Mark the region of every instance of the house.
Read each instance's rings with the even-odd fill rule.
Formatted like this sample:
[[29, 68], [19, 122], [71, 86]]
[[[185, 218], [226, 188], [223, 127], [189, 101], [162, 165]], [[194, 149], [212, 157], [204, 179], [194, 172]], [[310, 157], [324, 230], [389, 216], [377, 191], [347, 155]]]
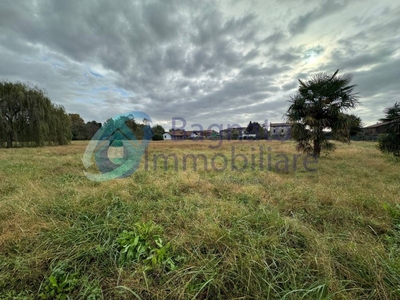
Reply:
[[[255, 126], [251, 131], [247, 131], [247, 127], [235, 127], [224, 129], [220, 131], [220, 135], [222, 139], [269, 139], [265, 130], [264, 136], [260, 136], [260, 126]], [[270, 134], [271, 138], [280, 139], [286, 139], [290, 138], [291, 126], [293, 125], [290, 123], [270, 123]], [[251, 121], [249, 125], [251, 125]]]
[[171, 139], [174, 140], [182, 139], [186, 139], [188, 138], [187, 133], [187, 131], [182, 130], [178, 129], [174, 130], [173, 128], [172, 130], [170, 130]]
[[249, 133], [246, 131], [241, 135], [243, 136], [239, 136], [239, 139], [256, 139], [257, 137], [257, 133]]
[[380, 122], [382, 123], [378, 123], [362, 128], [362, 130], [363, 134], [368, 135], [378, 135], [386, 132], [387, 127], [389, 123], [384, 123]]
[[291, 134], [291, 128], [292, 124], [288, 123], [272, 123], [271, 121], [270, 126], [270, 134], [272, 138], [289, 138]]
[[259, 133], [260, 126], [253, 126], [251, 131], [247, 131], [248, 127], [231, 127], [220, 131], [220, 135], [222, 139], [237, 139], [241, 140], [244, 139], [255, 139], [260, 138]]
[[174, 140], [195, 139], [208, 139], [212, 137], [214, 137], [218, 134], [213, 130], [202, 130], [188, 131], [179, 129], [173, 130], [173, 128], [170, 132], [171, 139]]
[[166, 140], [171, 140], [172, 138], [170, 133], [168, 132], [164, 132], [163, 135], [163, 139]]

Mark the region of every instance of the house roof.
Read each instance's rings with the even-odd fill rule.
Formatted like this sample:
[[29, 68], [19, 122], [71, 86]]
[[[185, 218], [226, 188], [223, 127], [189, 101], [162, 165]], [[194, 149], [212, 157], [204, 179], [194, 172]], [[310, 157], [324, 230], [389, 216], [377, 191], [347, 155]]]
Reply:
[[216, 131], [212, 130], [202, 130], [200, 131], [194, 131], [197, 132], [211, 134]]
[[280, 126], [278, 127], [287, 126], [291, 126], [291, 124], [289, 123], [272, 123], [271, 121], [270, 126], [271, 127], [276, 127]]
[[220, 130], [220, 132], [228, 132], [236, 129], [237, 130], [245, 130], [248, 128], [246, 127], [232, 127], [228, 128]]
[[363, 127], [363, 129], [374, 128], [380, 127], [388, 124], [388, 122], [385, 123], [381, 122], [380, 123], [374, 124], [369, 126]]
[[178, 130], [176, 131], [172, 131], [170, 132], [171, 136], [191, 136], [189, 135], [193, 132], [191, 131], [184, 131]]
[[212, 133], [216, 131], [212, 130], [197, 130], [193, 131], [179, 130], [172, 130], [172, 131], [168, 133], [172, 136], [180, 136], [184, 137], [189, 136], [193, 133], [197, 135], [207, 136], [212, 134]]

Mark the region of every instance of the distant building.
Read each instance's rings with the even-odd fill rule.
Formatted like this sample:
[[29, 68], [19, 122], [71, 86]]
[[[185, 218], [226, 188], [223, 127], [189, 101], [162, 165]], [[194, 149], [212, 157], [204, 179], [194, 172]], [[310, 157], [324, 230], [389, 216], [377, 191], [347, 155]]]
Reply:
[[264, 136], [260, 136], [259, 131], [260, 127], [255, 127], [252, 131], [248, 132], [246, 127], [236, 127], [224, 129], [220, 131], [221, 138], [226, 139], [269, 139], [267, 138], [277, 139], [290, 138], [291, 127], [291, 123], [270, 123], [270, 136], [267, 136], [266, 132]]
[[241, 139], [256, 139], [257, 137], [257, 133], [252, 133], [244, 132], [242, 136], [238, 138]]
[[290, 138], [291, 134], [291, 128], [292, 124], [288, 123], [270, 123], [270, 134], [271, 138]]
[[163, 134], [163, 139], [166, 140], [171, 140], [172, 138], [171, 139], [171, 134], [167, 132], [166, 132], [164, 133]]
[[213, 130], [201, 130], [189, 131], [178, 129], [174, 130], [170, 130], [169, 134], [170, 134], [172, 140], [196, 139], [208, 139], [217, 135], [217, 133]]
[[368, 135], [378, 135], [386, 132], [387, 127], [389, 123], [381, 123], [383, 122], [379, 123], [362, 128], [362, 130], [363, 134]]

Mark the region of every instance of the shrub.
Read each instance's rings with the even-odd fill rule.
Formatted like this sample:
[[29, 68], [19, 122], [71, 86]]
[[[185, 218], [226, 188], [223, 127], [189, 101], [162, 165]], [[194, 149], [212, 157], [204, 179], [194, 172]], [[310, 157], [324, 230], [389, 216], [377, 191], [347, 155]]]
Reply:
[[155, 141], [164, 140], [163, 135], [158, 133], [157, 133], [153, 135], [152, 140]]

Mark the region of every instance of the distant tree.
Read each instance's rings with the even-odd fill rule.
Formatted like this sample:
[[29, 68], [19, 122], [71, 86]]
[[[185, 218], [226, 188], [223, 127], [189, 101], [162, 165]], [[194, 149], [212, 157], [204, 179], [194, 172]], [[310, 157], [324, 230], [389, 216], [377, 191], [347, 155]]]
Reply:
[[354, 136], [358, 133], [362, 131], [362, 122], [361, 118], [352, 114], [350, 115], [348, 115], [350, 126], [349, 130], [349, 134], [350, 136]]
[[152, 129], [154, 133], [155, 134], [159, 134], [163, 135], [165, 131], [166, 130], [162, 127], [164, 126], [158, 125], [156, 125], [152, 127]]
[[112, 134], [116, 129], [115, 123], [114, 119], [110, 118], [106, 120], [102, 126], [103, 130], [103, 137], [107, 137], [112, 135]]
[[259, 123], [260, 122], [253, 122], [253, 132], [258, 132], [258, 131], [261, 126]]
[[125, 118], [125, 120], [124, 121], [127, 126], [131, 129], [133, 133], [136, 133], [140, 127], [140, 124], [136, 123], [136, 120], [133, 118]]
[[299, 80], [300, 85], [297, 93], [291, 97], [290, 106], [285, 116], [289, 122], [293, 123], [291, 133], [292, 138], [297, 142], [297, 150], [319, 156], [322, 150], [335, 150], [335, 145], [327, 140], [324, 130], [331, 129], [333, 139], [343, 142], [349, 142], [349, 137], [350, 121], [343, 112], [349, 109], [356, 107], [359, 102], [354, 92], [353, 92], [355, 85], [350, 85], [352, 77], [349, 75], [337, 76], [338, 70], [332, 75], [328, 75], [324, 73], [318, 74], [306, 82]]
[[0, 84], [0, 147], [7, 146], [5, 147], [10, 148], [16, 145], [21, 146], [42, 146], [46, 144], [56, 144], [61, 145], [68, 144], [71, 139], [71, 125], [70, 120], [63, 107], [53, 104], [42, 89], [18, 82], [14, 83], [3, 80]]
[[156, 125], [152, 127], [153, 135], [152, 140], [158, 141], [159, 140], [164, 140], [163, 133], [164, 135], [165, 129], [160, 125]]
[[[128, 133], [133, 133], [133, 128], [137, 130], [137, 125], [135, 121], [130, 119], [131, 118], [124, 116], [119, 117], [107, 119], [104, 123], [102, 127], [102, 139], [109, 139], [109, 145], [118, 146], [122, 146], [122, 140], [127, 138], [131, 138]], [[122, 130], [122, 133], [119, 131]]]
[[84, 140], [88, 139], [87, 134], [88, 136], [87, 131], [84, 120], [83, 120], [79, 114], [75, 113], [70, 113], [69, 116], [71, 120], [72, 129], [71, 127], [72, 135], [72, 139], [75, 140]]
[[[339, 118], [344, 121], [343, 122], [348, 124], [348, 127], [342, 131], [343, 136], [347, 136], [348, 138], [348, 142], [350, 142], [350, 138], [355, 136], [362, 131], [362, 122], [361, 118], [352, 114], [351, 115], [343, 113], [340, 113], [340, 114]], [[324, 135], [329, 138], [332, 138], [332, 132], [328, 132]]]
[[256, 139], [259, 139], [263, 137], [263, 129], [261, 125], [257, 122], [253, 122], [253, 129], [254, 130], [251, 132], [256, 134]]
[[246, 132], [251, 133], [253, 131], [253, 127], [254, 127], [252, 122], [250, 121], [246, 129]]
[[396, 102], [393, 107], [390, 107], [385, 110], [386, 116], [379, 120], [388, 124], [386, 131], [386, 133], [379, 136], [378, 144], [378, 148], [383, 152], [388, 153], [393, 153], [394, 156], [400, 156], [400, 102]]
[[234, 128], [233, 128], [230, 133], [229, 137], [234, 140], [240, 139], [239, 138], [239, 133], [238, 129]]
[[260, 139], [268, 139], [267, 133], [264, 127], [260, 125], [258, 129], [257, 138]]
[[123, 120], [128, 127], [130, 128], [134, 135], [137, 140], [141, 140], [143, 138], [144, 130], [143, 132], [144, 124], [137, 123], [135, 119], [131, 116], [132, 117], [126, 117]]
[[102, 126], [102, 124], [97, 122], [94, 120], [90, 121], [92, 122], [87, 122], [85, 125], [86, 133], [86, 137], [87, 139], [91, 139]]
[[128, 115], [130, 116], [122, 116], [116, 119], [109, 119], [104, 123], [103, 127], [105, 127], [105, 131], [104, 135], [108, 135], [109, 136], [113, 134], [116, 129], [123, 127], [122, 124], [123, 122], [127, 126], [132, 133], [135, 139], [137, 140], [141, 140], [144, 138], [148, 138], [144, 136], [146, 132], [152, 132], [152, 130], [148, 131], [146, 125], [143, 123], [137, 123], [135, 119], [134, 119], [132, 115]]
[[72, 125], [71, 124], [70, 119], [63, 106], [54, 105], [53, 112], [49, 118], [52, 119], [48, 122], [49, 126], [49, 134], [47, 139], [50, 143], [54, 143], [58, 145], [64, 145], [69, 144], [72, 138], [71, 129]]
[[267, 123], [263, 123], [259, 131], [259, 135], [261, 139], [263, 139], [267, 140], [269, 137], [268, 125]]
[[164, 140], [163, 135], [159, 133], [155, 133], [152, 138], [152, 140], [156, 141], [163, 140]]
[[250, 121], [246, 129], [246, 132], [252, 134], [256, 134], [257, 138], [259, 138], [263, 136], [263, 131], [264, 133], [262, 126], [257, 122], [252, 122]]

